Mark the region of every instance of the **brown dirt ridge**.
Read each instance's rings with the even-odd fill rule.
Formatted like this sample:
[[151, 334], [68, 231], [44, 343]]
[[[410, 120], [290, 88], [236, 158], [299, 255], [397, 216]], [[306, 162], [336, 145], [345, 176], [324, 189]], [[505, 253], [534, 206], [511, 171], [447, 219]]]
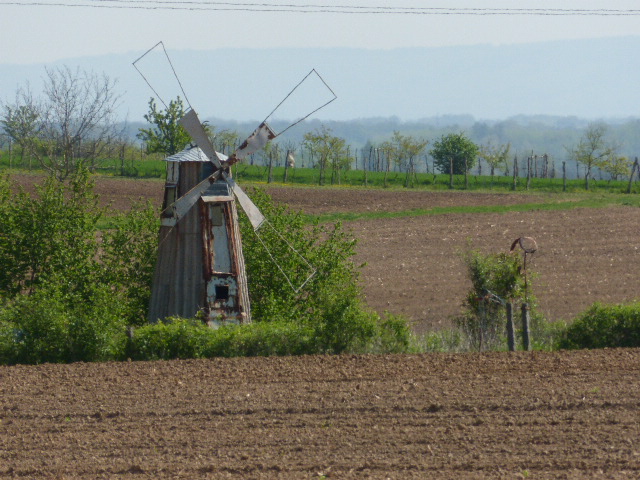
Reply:
[[362, 478], [385, 479], [464, 478], [627, 479], [640, 477], [640, 397], [640, 349], [543, 353], [519, 353], [329, 356], [195, 360], [0, 367], [0, 478], [103, 479], [220, 478], [249, 479]]

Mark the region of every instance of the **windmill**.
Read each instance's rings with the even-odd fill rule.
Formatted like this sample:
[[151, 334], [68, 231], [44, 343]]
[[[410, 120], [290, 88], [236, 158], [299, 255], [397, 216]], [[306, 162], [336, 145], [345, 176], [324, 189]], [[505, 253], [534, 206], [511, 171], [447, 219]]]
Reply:
[[[148, 319], [153, 322], [172, 316], [191, 318], [199, 314], [210, 327], [228, 323], [251, 323], [250, 303], [236, 203], [240, 205], [254, 229], [258, 231], [265, 221], [265, 217], [231, 176], [230, 166], [263, 148], [268, 142], [337, 98], [333, 92], [313, 69], [229, 157], [216, 151], [203, 125], [192, 105], [178, 122], [191, 137], [195, 145], [167, 158], [167, 176], [161, 221], [159, 246]], [[278, 133], [269, 126], [267, 121], [284, 101], [312, 74], [316, 75], [333, 95], [332, 99]]]

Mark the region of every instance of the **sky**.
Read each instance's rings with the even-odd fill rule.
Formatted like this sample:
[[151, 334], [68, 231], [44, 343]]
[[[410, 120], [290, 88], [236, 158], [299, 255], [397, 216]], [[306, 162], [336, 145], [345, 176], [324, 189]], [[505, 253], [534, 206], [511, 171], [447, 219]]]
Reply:
[[[422, 1], [402, 0], [392, 2], [392, 9], [384, 10], [387, 0], [322, 0], [323, 7], [312, 7], [314, 0], [257, 1], [245, 0], [212, 1], [198, 0], [171, 2], [166, 0], [0, 0], [0, 64], [24, 64], [45, 63], [77, 57], [130, 52], [143, 52], [161, 40], [171, 49], [266, 48], [289, 47], [349, 47], [373, 49], [487, 44], [502, 45], [568, 39], [637, 35], [640, 24], [640, 11], [637, 0], [506, 0], [463, 1], [459, 0]], [[574, 9], [573, 15], [562, 14]]]
[[[507, 65], [483, 63], [484, 49], [465, 54], [459, 47], [529, 45], [545, 42], [603, 38], [619, 39], [640, 38], [640, 6], [636, 0], [441, 0], [321, 0], [225, 0], [0, 0], [0, 102], [11, 102], [18, 86], [42, 84], [45, 66], [78, 65], [117, 78], [124, 93], [121, 117], [141, 121], [152, 92], [131, 67], [131, 62], [162, 41], [176, 65], [176, 70], [202, 115], [245, 120], [267, 114], [310, 68], [318, 68], [341, 98], [311, 118], [342, 119], [397, 116], [404, 120], [448, 114], [470, 114], [480, 118], [496, 119], [518, 114], [578, 115], [590, 117], [636, 115], [640, 102], [633, 79], [638, 65], [635, 54], [621, 48], [601, 53], [599, 61], [620, 57], [607, 76], [597, 69], [591, 76], [556, 75], [556, 95], [542, 88], [549, 82], [549, 72], [559, 72], [568, 62], [566, 56], [532, 56], [532, 60], [510, 57]], [[450, 64], [444, 51], [440, 69], [434, 72], [433, 52], [413, 59], [397, 50], [411, 47], [445, 49], [457, 46], [455, 61], [466, 65]], [[160, 69], [149, 77], [155, 88], [162, 79], [174, 79], [160, 57]], [[313, 101], [309, 107], [293, 103], [295, 115], [315, 109], [319, 90], [301, 97]], [[357, 58], [335, 51], [321, 54], [310, 49], [355, 48]], [[592, 57], [581, 50], [574, 55], [582, 59], [585, 71], [592, 69]], [[181, 92], [172, 84], [167, 101]], [[522, 84], [517, 76], [526, 70], [528, 83]], [[383, 71], [376, 84], [370, 70]], [[254, 49], [268, 49], [262, 60]], [[252, 102], [240, 101], [253, 90]], [[257, 93], [256, 84], [271, 94]], [[203, 53], [199, 59], [187, 51]], [[581, 89], [565, 89], [569, 83]], [[223, 98], [210, 92], [226, 92]], [[392, 52], [391, 60], [381, 53]], [[256, 97], [265, 104], [255, 105]], [[410, 65], [399, 60], [409, 58]]]

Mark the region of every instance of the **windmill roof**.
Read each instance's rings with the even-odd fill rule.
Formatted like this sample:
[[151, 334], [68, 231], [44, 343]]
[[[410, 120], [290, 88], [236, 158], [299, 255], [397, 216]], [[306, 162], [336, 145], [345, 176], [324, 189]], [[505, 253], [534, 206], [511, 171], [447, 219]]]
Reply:
[[[202, 149], [196, 146], [190, 146], [175, 154], [165, 158], [165, 161], [172, 162], [209, 162], [209, 159]], [[221, 160], [225, 160], [228, 158], [226, 155], [216, 152]]]

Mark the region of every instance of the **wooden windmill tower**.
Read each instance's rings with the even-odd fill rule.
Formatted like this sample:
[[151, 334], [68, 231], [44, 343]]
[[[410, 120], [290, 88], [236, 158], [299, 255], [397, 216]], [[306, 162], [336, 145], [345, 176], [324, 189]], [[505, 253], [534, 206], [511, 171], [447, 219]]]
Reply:
[[[201, 316], [211, 327], [228, 323], [251, 323], [251, 315], [245, 268], [236, 207], [239, 202], [256, 232], [266, 219], [245, 193], [230, 176], [230, 166], [264, 147], [268, 142], [338, 98], [314, 68], [299, 82], [237, 150], [229, 157], [216, 152], [201, 122], [189, 102], [163, 43], [159, 42], [135, 61], [133, 65], [156, 95], [166, 105], [137, 64], [150, 59], [150, 66], [156, 65], [154, 52], [161, 46], [165, 59], [190, 108], [179, 122], [189, 134], [196, 145], [167, 158], [167, 175], [159, 239], [158, 257], [153, 281], [148, 320], [155, 322], [171, 316], [190, 318]], [[299, 96], [302, 84], [326, 90], [324, 94], [315, 90], [307, 95], [315, 104], [318, 97], [325, 97], [322, 104], [294, 122], [276, 134], [266, 122], [295, 93]], [[287, 280], [296, 292], [314, 276], [314, 269], [307, 279], [296, 289], [287, 276]]]
[[149, 320], [153, 322], [172, 316], [192, 318], [199, 314], [211, 327], [227, 323], [249, 323], [251, 319], [249, 298], [236, 205], [236, 198], [256, 230], [263, 223], [264, 217], [245, 193], [230, 176], [229, 167], [246, 156], [260, 149], [276, 135], [264, 121], [230, 158], [216, 152], [195, 111], [191, 108], [179, 122], [197, 145], [167, 158], [167, 170], [158, 255], [149, 310]]

